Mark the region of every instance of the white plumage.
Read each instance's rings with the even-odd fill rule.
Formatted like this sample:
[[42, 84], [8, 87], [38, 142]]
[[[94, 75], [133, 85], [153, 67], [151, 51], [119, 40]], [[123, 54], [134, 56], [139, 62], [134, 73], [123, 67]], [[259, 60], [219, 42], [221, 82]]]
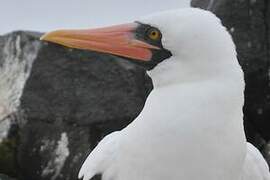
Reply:
[[105, 137], [92, 152], [85, 161], [78, 176], [87, 180], [98, 174], [102, 174], [102, 180], [218, 180], [270, 180], [269, 170], [267, 164], [258, 150], [246, 141], [244, 133], [242, 108], [244, 100], [244, 83], [242, 71], [237, 61], [235, 49], [231, 36], [212, 13], [192, 8], [175, 10], [155, 14], [144, 18], [138, 21], [157, 27], [163, 35], [162, 42], [165, 48], [172, 52], [172, 57], [162, 62], [152, 70], [148, 72], [153, 81], [154, 89], [148, 98], [142, 112], [132, 123], [122, 130], [111, 134]]
[[249, 143], [247, 143], [247, 152], [244, 165], [243, 168], [243, 176], [241, 180], [269, 180], [270, 178], [269, 169], [268, 165], [261, 154], [256, 147]]

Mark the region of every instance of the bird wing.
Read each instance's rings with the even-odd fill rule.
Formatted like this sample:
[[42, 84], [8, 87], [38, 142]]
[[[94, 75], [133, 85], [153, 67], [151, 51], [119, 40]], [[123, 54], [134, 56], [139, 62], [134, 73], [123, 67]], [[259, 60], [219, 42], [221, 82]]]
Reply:
[[270, 176], [268, 164], [267, 163], [258, 149], [251, 144], [249, 143], [247, 143], [247, 153], [244, 165], [242, 180], [270, 180]]
[[113, 164], [113, 160], [117, 151], [119, 142], [120, 131], [116, 131], [108, 135], [99, 142], [99, 143], [94, 149], [88, 156], [86, 160], [84, 162], [81, 168], [78, 176], [79, 178], [83, 178], [83, 180], [88, 180], [92, 178], [94, 176], [99, 174], [103, 174], [106, 170], [110, 169], [111, 165]]

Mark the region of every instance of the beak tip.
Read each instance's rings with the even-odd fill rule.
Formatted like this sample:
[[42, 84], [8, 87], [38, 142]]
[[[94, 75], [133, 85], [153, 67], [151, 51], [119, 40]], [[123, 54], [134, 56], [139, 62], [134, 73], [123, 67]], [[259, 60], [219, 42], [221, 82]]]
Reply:
[[52, 31], [50, 32], [44, 33], [40, 38], [41, 41], [48, 41], [53, 40], [56, 36], [57, 38], [58, 33], [57, 35], [58, 31]]
[[45, 41], [48, 33], [43, 34], [39, 39], [42, 41]]

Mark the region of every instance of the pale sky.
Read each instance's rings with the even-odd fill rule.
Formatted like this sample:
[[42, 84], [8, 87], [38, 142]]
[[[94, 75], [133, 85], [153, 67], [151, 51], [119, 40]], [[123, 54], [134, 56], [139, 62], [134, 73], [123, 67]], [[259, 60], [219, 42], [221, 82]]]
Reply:
[[0, 34], [8, 33], [8, 32], [16, 30], [27, 30], [44, 32], [60, 28], [86, 28], [114, 24], [124, 22], [134, 21], [136, 18], [150, 13], [168, 9], [180, 8], [189, 6], [191, 0], [1, 0], [0, 13]]

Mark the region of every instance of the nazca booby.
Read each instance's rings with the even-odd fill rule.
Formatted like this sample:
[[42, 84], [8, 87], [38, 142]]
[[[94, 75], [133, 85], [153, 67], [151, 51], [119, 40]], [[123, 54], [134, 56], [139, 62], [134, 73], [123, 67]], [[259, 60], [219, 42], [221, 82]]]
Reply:
[[55, 31], [45, 34], [41, 39], [74, 48], [98, 51], [123, 57], [145, 68], [152, 79], [154, 88], [147, 100], [143, 110], [137, 118], [125, 128], [120, 131], [114, 132], [106, 136], [89, 155], [80, 170], [79, 177], [85, 180], [91, 179], [95, 174], [101, 174], [103, 180], [270, 180], [268, 166], [259, 151], [253, 146], [246, 142], [243, 126], [243, 119], [242, 108], [244, 100], [244, 84], [243, 73], [238, 63], [234, 44], [230, 35], [222, 25], [217, 17], [211, 13], [203, 10], [191, 8], [166, 11], [150, 15], [132, 23], [103, 28], [88, 30], [63, 30]]

